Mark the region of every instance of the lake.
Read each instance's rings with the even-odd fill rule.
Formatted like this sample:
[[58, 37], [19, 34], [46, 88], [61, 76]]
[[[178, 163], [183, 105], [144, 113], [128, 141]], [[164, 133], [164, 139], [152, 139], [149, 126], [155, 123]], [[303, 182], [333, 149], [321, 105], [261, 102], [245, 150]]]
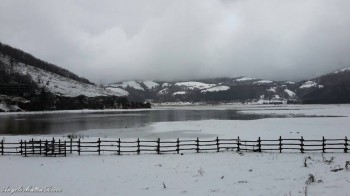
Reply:
[[[112, 111], [79, 111], [62, 113], [58, 112], [48, 113], [41, 113], [0, 115], [0, 134], [5, 135], [30, 135], [34, 134], [45, 135], [53, 135], [66, 136], [69, 134], [83, 134], [87, 136], [99, 136], [107, 130], [109, 136], [119, 136], [121, 129], [124, 135], [137, 130], [142, 137], [142, 132], [148, 130], [148, 126], [154, 123], [165, 122], [197, 121], [212, 120], [235, 120], [244, 121], [271, 118], [295, 118], [316, 117], [309, 115], [300, 115], [278, 114], [271, 112], [261, 114], [245, 113], [233, 108], [227, 108], [203, 107], [199, 108], [195, 107], [171, 107], [169, 108], [162, 108], [146, 110]], [[281, 108], [267, 107], [260, 107], [260, 109], [265, 111], [272, 110], [278, 111]]]

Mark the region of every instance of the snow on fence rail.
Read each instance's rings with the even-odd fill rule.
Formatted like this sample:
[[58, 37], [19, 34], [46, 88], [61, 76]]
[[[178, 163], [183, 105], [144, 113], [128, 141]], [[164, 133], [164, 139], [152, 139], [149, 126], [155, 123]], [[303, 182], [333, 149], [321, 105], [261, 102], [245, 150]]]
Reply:
[[156, 140], [126, 140], [118, 139], [114, 140], [108, 139], [102, 141], [100, 137], [95, 141], [84, 141], [80, 139], [60, 140], [55, 140], [55, 137], [51, 140], [34, 140], [34, 138], [28, 141], [26, 140], [18, 142], [6, 142], [1, 139], [0, 150], [1, 155], [10, 154], [19, 154], [25, 156], [33, 155], [52, 156], [64, 156], [75, 153], [79, 155], [84, 154], [114, 154], [118, 155], [127, 154], [154, 153], [158, 154], [171, 153], [180, 153], [190, 151], [198, 153], [211, 151], [218, 152], [231, 150], [251, 152], [302, 152], [320, 152], [324, 153], [329, 152], [342, 152], [347, 153], [349, 149], [349, 141], [346, 136], [344, 139], [325, 139], [324, 137], [320, 140], [307, 140], [302, 137], [300, 138], [289, 139], [280, 137], [275, 140], [264, 140], [259, 137], [257, 140], [243, 140], [239, 138], [233, 139], [220, 139], [218, 138], [210, 140], [189, 139], [179, 140], [181, 139], [161, 141], [159, 138]]

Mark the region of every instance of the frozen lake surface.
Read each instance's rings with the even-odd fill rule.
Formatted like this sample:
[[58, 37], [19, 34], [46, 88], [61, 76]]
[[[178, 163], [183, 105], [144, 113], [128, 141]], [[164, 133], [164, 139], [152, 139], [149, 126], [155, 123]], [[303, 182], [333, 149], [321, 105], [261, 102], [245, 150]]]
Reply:
[[77, 111], [39, 112], [8, 114], [4, 114], [0, 115], [0, 134], [5, 135], [39, 135], [66, 136], [70, 134], [75, 134], [87, 137], [152, 138], [172, 138], [217, 137], [215, 136], [233, 138], [239, 136], [252, 137], [256, 138], [257, 136], [272, 137], [297, 135], [312, 136], [346, 136], [349, 125], [350, 108], [349, 105], [281, 105], [277, 106], [269, 105], [218, 105], [216, 106], [190, 106], [156, 107], [150, 110], [118, 110], [96, 111], [83, 110]]
[[142, 128], [150, 124], [160, 122], [189, 121], [214, 120], [254, 120], [264, 118], [283, 118], [287, 116], [283, 115], [259, 114], [240, 113], [233, 109], [221, 110], [209, 110], [205, 108], [199, 109], [191, 109], [171, 108], [161, 109], [162, 108], [153, 110], [107, 111], [106, 112], [100, 111], [89, 112], [45, 113], [22, 114], [14, 115], [4, 115], [0, 116], [0, 134], [11, 134], [15, 135], [24, 134], [65, 134], [79, 132], [89, 131], [88, 136], [93, 136], [108, 129], [112, 132], [115, 129], [114, 136], [118, 136], [118, 132], [121, 128], [131, 130], [138, 128]]

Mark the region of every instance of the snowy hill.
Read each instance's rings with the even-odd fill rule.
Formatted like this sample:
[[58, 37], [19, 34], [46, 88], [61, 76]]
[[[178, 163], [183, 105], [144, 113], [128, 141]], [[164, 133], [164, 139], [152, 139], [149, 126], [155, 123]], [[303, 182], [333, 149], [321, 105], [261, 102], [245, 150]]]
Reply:
[[24, 76], [29, 76], [32, 80], [39, 88], [43, 88], [48, 91], [54, 94], [61, 96], [70, 97], [75, 97], [81, 95], [89, 97], [104, 96], [124, 96], [124, 94], [101, 88], [93, 84], [89, 84], [74, 80], [42, 69], [25, 64], [21, 62], [11, 62], [11, 57], [4, 55], [0, 53], [0, 60], [2, 67], [2, 69], [9, 70], [14, 73]]
[[312, 79], [301, 84], [297, 92], [300, 98], [306, 103], [350, 103], [350, 67], [347, 67], [340, 69], [325, 75]]
[[196, 89], [206, 89], [216, 86], [215, 84], [208, 84], [200, 82], [192, 81], [188, 81], [190, 82], [178, 82], [174, 84], [177, 86], [181, 86], [187, 88], [191, 90]]
[[285, 103], [289, 101], [293, 103], [298, 102], [310, 103], [310, 100], [318, 100], [319, 103], [350, 103], [350, 66], [316, 78], [302, 81], [274, 81], [266, 79], [262, 79], [246, 76], [234, 78], [217, 78], [197, 80], [181, 81], [125, 81], [106, 86], [115, 86], [129, 93], [129, 98], [141, 101], [147, 99], [151, 99], [155, 102], [213, 102], [217, 103], [222, 102], [244, 102], [267, 103]]
[[196, 81], [192, 80], [188, 81], [126, 81], [105, 85], [108, 89], [112, 88], [118, 88], [118, 91], [123, 90], [124, 94], [129, 94], [129, 98], [139, 101], [147, 99], [151, 99], [156, 102], [210, 102], [255, 101], [259, 101], [263, 97], [266, 99], [280, 100], [285, 102], [290, 99], [296, 99], [297, 97], [295, 90], [297, 85], [292, 82], [279, 82], [268, 80], [254, 78], [245, 76], [246, 77], [232, 78], [225, 78], [205, 79]]

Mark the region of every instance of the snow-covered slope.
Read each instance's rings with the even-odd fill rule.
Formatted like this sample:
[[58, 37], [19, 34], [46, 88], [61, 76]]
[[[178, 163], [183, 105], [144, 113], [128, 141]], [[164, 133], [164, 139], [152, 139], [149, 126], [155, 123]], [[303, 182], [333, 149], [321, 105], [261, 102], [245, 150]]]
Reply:
[[274, 82], [270, 80], [260, 80], [256, 82], [253, 83], [256, 84], [269, 84]]
[[246, 81], [257, 80], [255, 78], [247, 77], [242, 77], [238, 79], [235, 80], [239, 82]]
[[218, 87], [214, 87], [200, 91], [203, 93], [206, 92], [215, 92], [222, 91], [226, 91], [230, 89], [230, 87], [226, 86], [216, 86]]
[[118, 93], [124, 96], [128, 96], [129, 94], [130, 93], [125, 90], [117, 87], [107, 87], [106, 89], [111, 91], [114, 92]]
[[195, 89], [205, 89], [210, 88], [215, 86], [215, 84], [208, 84], [200, 82], [190, 81], [188, 82], [179, 82], [174, 84], [177, 86], [183, 86], [187, 87], [187, 88], [192, 90]]
[[152, 89], [158, 86], [159, 86], [159, 84], [153, 81], [143, 81], [143, 83], [148, 89]]
[[133, 84], [129, 86], [137, 90], [143, 87], [145, 91], [129, 91], [130, 95], [136, 97], [141, 97], [147, 99], [152, 99], [156, 102], [175, 102], [179, 101], [190, 102], [231, 102], [229, 101], [255, 102], [261, 100], [265, 103], [270, 101], [287, 103], [289, 101], [297, 103], [310, 98], [317, 99], [328, 94], [332, 94], [331, 100], [335, 100], [337, 96], [348, 97], [350, 93], [343, 93], [350, 82], [350, 67], [338, 70], [329, 74], [305, 81], [277, 81], [266, 79], [245, 76], [233, 78], [216, 78], [196, 80], [180, 81], [138, 81], [120, 82], [120, 87], [127, 91], [124, 84]]
[[[89, 97], [104, 96], [124, 96], [122, 94], [101, 88], [95, 85], [88, 84], [76, 81], [45, 70], [28, 65], [18, 62], [14, 62], [13, 64], [12, 70], [22, 75], [29, 75], [32, 79], [39, 87], [44, 88], [50, 92], [59, 95], [69, 97], [74, 97], [82, 95]], [[8, 69], [11, 64], [9, 56], [4, 56], [0, 55], [0, 60]]]
[[[106, 85], [104, 86], [110, 86], [123, 88], [125, 90], [127, 88], [132, 88], [136, 90], [142, 91], [149, 90], [153, 90], [161, 84], [159, 84], [153, 81], [136, 81], [132, 80], [130, 81], [124, 81], [112, 84]], [[164, 85], [163, 83], [163, 87], [167, 85], [166, 84]]]
[[[288, 96], [293, 92], [283, 92], [287, 87], [286, 82], [277, 82], [269, 80], [258, 79], [250, 77], [241, 77], [239, 78], [222, 78], [193, 81], [173, 81], [175, 82], [163, 81], [125, 81], [107, 85], [105, 87], [113, 87], [122, 89], [128, 92], [131, 97], [142, 97], [145, 99], [152, 99], [156, 102], [179, 101], [180, 95], [182, 100], [186, 101], [197, 100], [203, 101], [208, 100], [212, 101], [220, 100], [220, 96], [216, 96], [215, 93], [219, 93], [224, 97], [232, 97], [232, 100], [241, 99], [244, 97], [250, 97], [249, 100], [258, 99], [261, 95], [265, 95], [265, 99], [275, 99], [277, 98], [282, 99], [295, 98], [295, 96]], [[293, 89], [293, 84], [289, 84], [287, 85]], [[133, 91], [129, 88], [135, 89]]]
[[165, 88], [161, 90], [157, 93], [160, 95], [164, 95], [168, 93], [169, 91], [169, 89], [167, 88]]
[[114, 86], [119, 87], [125, 88], [129, 87], [133, 88], [137, 90], [141, 90], [143, 91], [145, 90], [138, 82], [134, 81], [125, 81], [120, 83], [114, 84], [113, 84]]
[[347, 68], [343, 68], [338, 70], [334, 72], [336, 74], [344, 72], [346, 72], [350, 71], [350, 67], [345, 67]]
[[319, 84], [313, 81], [306, 81], [306, 82], [302, 84], [299, 88], [302, 89], [315, 87], [318, 88], [323, 88], [323, 86], [321, 85], [317, 85]]
[[285, 89], [284, 92], [286, 92], [289, 96], [290, 97], [295, 97], [296, 95], [297, 94], [292, 91], [288, 89]]
[[173, 96], [178, 95], [182, 95], [186, 94], [186, 91], [180, 91], [176, 92], [172, 94]]

